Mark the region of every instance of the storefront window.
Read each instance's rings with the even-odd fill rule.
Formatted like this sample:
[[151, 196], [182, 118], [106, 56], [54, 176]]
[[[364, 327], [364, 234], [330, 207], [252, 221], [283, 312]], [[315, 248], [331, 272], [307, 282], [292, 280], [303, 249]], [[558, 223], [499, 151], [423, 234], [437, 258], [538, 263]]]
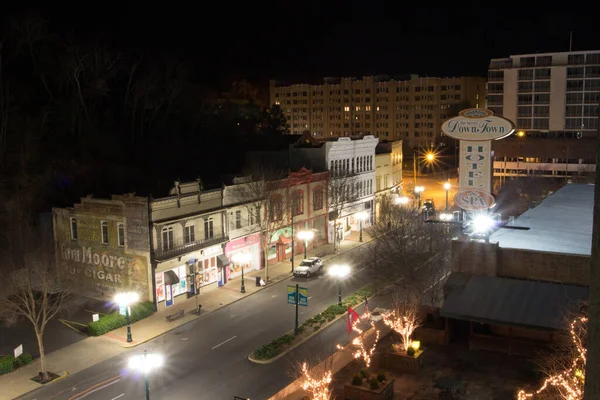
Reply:
[[[187, 274], [186, 267], [187, 266], [183, 265], [171, 270], [180, 278], [179, 284], [172, 285], [172, 289], [173, 297], [187, 292]], [[156, 293], [157, 301], [165, 301], [164, 272], [157, 272], [155, 275], [156, 289]]]
[[197, 283], [198, 287], [212, 283], [217, 281], [217, 274], [216, 257], [211, 257], [205, 259], [198, 262], [197, 267], [197, 272], [199, 273], [197, 276]]

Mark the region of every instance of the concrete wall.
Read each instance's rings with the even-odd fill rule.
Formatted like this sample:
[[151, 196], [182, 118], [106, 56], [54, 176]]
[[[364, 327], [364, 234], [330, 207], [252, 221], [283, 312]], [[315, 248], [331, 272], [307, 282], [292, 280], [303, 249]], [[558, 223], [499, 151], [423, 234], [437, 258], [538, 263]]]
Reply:
[[567, 284], [588, 285], [590, 273], [590, 258], [585, 256], [504, 248], [499, 247], [497, 243], [487, 243], [470, 241], [454, 240], [452, 244], [452, 271], [483, 275], [556, 282]]
[[[125, 196], [112, 196], [111, 200], [105, 199], [84, 198], [72, 208], [60, 209], [53, 209], [54, 238], [56, 249], [56, 262], [62, 286], [67, 290], [96, 299], [111, 300], [118, 291], [133, 291], [138, 292], [142, 300], [153, 300], [150, 269], [150, 252], [148, 206], [148, 198], [131, 195]], [[108, 231], [108, 242], [102, 243], [102, 223], [106, 223]], [[124, 245], [119, 244], [119, 228], [122, 224], [124, 231]], [[76, 224], [76, 236], [72, 231], [72, 223]]]

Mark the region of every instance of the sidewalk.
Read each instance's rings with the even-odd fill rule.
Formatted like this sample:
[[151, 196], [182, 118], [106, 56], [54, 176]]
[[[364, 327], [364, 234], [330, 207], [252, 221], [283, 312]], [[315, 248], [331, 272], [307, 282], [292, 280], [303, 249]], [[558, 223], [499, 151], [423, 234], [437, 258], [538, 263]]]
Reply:
[[[264, 270], [248, 272], [245, 276], [245, 294], [240, 293], [240, 278], [235, 278], [225, 286], [201, 292], [198, 303], [202, 305], [202, 311], [199, 316], [192, 312], [196, 306], [196, 300], [192, 298], [179, 302], [168, 310], [162, 310], [143, 320], [131, 324], [133, 343], [126, 343], [126, 327], [119, 328], [100, 337], [90, 337], [46, 355], [48, 370], [65, 377], [85, 369], [124, 352], [129, 348], [137, 346], [229, 304], [233, 303], [275, 284], [291, 276], [291, 262], [287, 260], [268, 266], [270, 280], [268, 286], [256, 287], [255, 276], [264, 276]], [[0, 400], [10, 400], [42, 386], [30, 380], [39, 373], [39, 358], [34, 362], [11, 373], [0, 376]], [[363, 243], [359, 242], [359, 232], [353, 232], [341, 243], [339, 255], [371, 240], [363, 230]], [[332, 243], [308, 250], [307, 257], [319, 255], [326, 260], [336, 255]], [[170, 323], [164, 317], [180, 309], [186, 310], [184, 316]], [[295, 265], [303, 258], [303, 254], [297, 254]]]

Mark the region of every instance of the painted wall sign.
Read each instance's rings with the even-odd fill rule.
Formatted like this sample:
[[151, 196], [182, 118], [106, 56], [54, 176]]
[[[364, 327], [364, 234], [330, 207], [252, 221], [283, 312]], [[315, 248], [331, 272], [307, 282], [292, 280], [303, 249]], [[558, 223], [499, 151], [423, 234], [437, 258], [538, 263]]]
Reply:
[[514, 124], [510, 121], [502, 117], [494, 116], [492, 111], [485, 109], [468, 109], [460, 112], [459, 116], [449, 119], [443, 123], [441, 129], [444, 134], [458, 140], [480, 141], [487, 140], [497, 140], [502, 139], [512, 134], [515, 130]]
[[492, 177], [492, 172], [491, 141], [460, 141], [459, 178], [459, 190], [464, 190], [473, 189], [480, 190], [491, 193], [492, 189], [491, 185]]
[[492, 207], [495, 203], [494, 196], [487, 192], [480, 190], [467, 189], [469, 190], [462, 190], [456, 193], [454, 200], [455, 204], [464, 210], [469, 211], [479, 211], [486, 210]]

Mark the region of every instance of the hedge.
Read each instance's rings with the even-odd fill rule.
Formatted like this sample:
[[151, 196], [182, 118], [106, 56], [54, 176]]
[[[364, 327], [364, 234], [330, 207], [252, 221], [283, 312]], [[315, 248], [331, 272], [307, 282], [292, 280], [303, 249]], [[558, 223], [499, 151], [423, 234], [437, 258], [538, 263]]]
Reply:
[[33, 358], [30, 353], [24, 353], [16, 358], [12, 356], [6, 356], [0, 357], [0, 375], [5, 374], [11, 372], [15, 369], [26, 365], [32, 362]]
[[[360, 289], [350, 296], [347, 297], [342, 300], [342, 307], [337, 304], [330, 306], [320, 313], [302, 323], [299, 327], [299, 333], [303, 332], [308, 328], [312, 327], [315, 332], [319, 330], [323, 324], [330, 322], [339, 316], [347, 312], [347, 308], [355, 306], [373, 295], [373, 289], [371, 285]], [[260, 360], [269, 360], [277, 356], [296, 340], [297, 336], [289, 333], [276, 339], [254, 351], [253, 358]]]
[[[116, 312], [100, 317], [98, 321], [92, 322], [87, 326], [87, 331], [90, 336], [100, 336], [112, 330], [117, 329], [127, 324], [126, 316], [120, 315], [117, 310]], [[155, 308], [153, 302], [142, 302], [131, 306], [130, 322], [132, 323], [143, 319], [151, 315], [155, 312]]]

